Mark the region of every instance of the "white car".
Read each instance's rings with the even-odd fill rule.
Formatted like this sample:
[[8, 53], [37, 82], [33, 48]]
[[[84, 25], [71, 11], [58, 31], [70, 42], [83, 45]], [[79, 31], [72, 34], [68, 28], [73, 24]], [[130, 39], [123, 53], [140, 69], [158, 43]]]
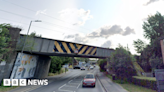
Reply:
[[90, 69], [93, 69], [95, 67], [91, 66], [90, 65]]

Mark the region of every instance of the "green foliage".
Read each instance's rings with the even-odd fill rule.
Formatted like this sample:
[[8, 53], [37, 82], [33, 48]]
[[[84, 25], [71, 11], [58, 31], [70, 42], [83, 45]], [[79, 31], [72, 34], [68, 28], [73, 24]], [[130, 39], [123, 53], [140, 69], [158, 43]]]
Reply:
[[138, 52], [136, 53], [141, 53], [145, 47], [146, 46], [145, 42], [139, 39], [137, 39], [137, 40], [133, 42], [133, 44], [136, 49], [134, 49]]
[[61, 71], [62, 67], [62, 65], [69, 63], [72, 61], [71, 57], [63, 57], [55, 56], [51, 56], [51, 63], [49, 72], [51, 73], [55, 73], [58, 72], [59, 73]]
[[100, 70], [101, 72], [105, 72], [107, 67], [106, 68], [107, 64], [107, 60], [105, 59], [99, 59], [98, 62], [99, 67], [100, 65]]
[[155, 90], [157, 90], [157, 84], [155, 83], [157, 83], [155, 78], [149, 77], [145, 77], [133, 76], [132, 80], [132, 84], [133, 83], [137, 85], [138, 85], [149, 88]]
[[[118, 83], [120, 85], [129, 92], [157, 92], [154, 90], [152, 90], [141, 86], [135, 85], [137, 83], [130, 81], [132, 82], [128, 82], [129, 80], [128, 81], [124, 80], [124, 81], [117, 79], [118, 80], [113, 80], [113, 82]], [[109, 77], [112, 81], [112, 76], [108, 75], [106, 76]], [[133, 75], [133, 77], [134, 77], [134, 76]], [[135, 77], [136, 77], [136, 76], [135, 75]], [[137, 75], [137, 77], [138, 77], [138, 76]], [[135, 84], [132, 84], [133, 83]]]
[[147, 21], [146, 22], [145, 21], [143, 25], [144, 33], [144, 37], [150, 40], [150, 45], [152, 53], [153, 54], [154, 52], [155, 56], [161, 57], [163, 55], [161, 54], [160, 41], [159, 42], [158, 37], [164, 36], [164, 24], [163, 26], [164, 22], [164, 16], [159, 13], [158, 11], [155, 15], [149, 16]]
[[100, 65], [106, 62], [108, 60], [104, 59], [100, 59], [96, 62], [98, 62], [98, 65]]
[[111, 55], [110, 60], [110, 64], [109, 66], [111, 70], [115, 72], [116, 76], [121, 77], [126, 77], [126, 78], [130, 77], [134, 75], [136, 75], [136, 71], [135, 70], [132, 62], [136, 61], [135, 60], [135, 59], [128, 50], [124, 47], [120, 45], [118, 46], [120, 47], [116, 48], [115, 52]]
[[[160, 41], [158, 39], [159, 37], [164, 36], [164, 16], [162, 15], [158, 12], [154, 15], [148, 16], [147, 22], [146, 20], [143, 25], [144, 33], [144, 37], [149, 40], [150, 40], [150, 42], [147, 46], [146, 44], [145, 48], [142, 42], [143, 41], [133, 41], [135, 42], [139, 42], [137, 43], [136, 43], [135, 48], [137, 48], [137, 50], [136, 51], [141, 53], [141, 55], [139, 61], [143, 62], [141, 64], [145, 72], [149, 72], [152, 71], [152, 67], [154, 70], [155, 66], [157, 69], [157, 66], [161, 66], [161, 63], [163, 63], [159, 61], [162, 61], [158, 59], [156, 58], [161, 58], [162, 56]], [[155, 60], [158, 60], [156, 63]], [[144, 47], [144, 49], [142, 48]], [[141, 51], [140, 49], [141, 47]]]
[[29, 51], [34, 50], [34, 47], [36, 44], [33, 39], [35, 38], [33, 37], [41, 37], [41, 35], [37, 35], [36, 32], [32, 32], [31, 34], [27, 36], [26, 43], [25, 40], [26, 36], [25, 36], [21, 38], [20, 39], [18, 43], [19, 45], [18, 44], [16, 48], [18, 49], [16, 50], [22, 50], [24, 42], [25, 42], [25, 45], [24, 50]]
[[164, 33], [164, 24], [163, 26], [164, 20], [164, 16], [162, 16], [158, 11], [155, 15], [149, 16], [146, 22], [145, 21], [143, 25], [144, 33], [144, 37], [150, 40], [150, 41], [154, 40], [158, 37], [162, 36]]
[[83, 63], [83, 61], [87, 63], [89, 60], [89, 58], [84, 58], [76, 57], [74, 58], [78, 61], [82, 61]]
[[11, 26], [10, 24], [0, 24], [0, 60], [2, 56], [7, 53], [10, 49], [9, 47], [8, 49], [9, 43], [11, 41], [8, 28], [12, 27]]
[[162, 69], [163, 65], [164, 66], [162, 57], [156, 57], [153, 55], [150, 59], [149, 61], [151, 66], [153, 70], [156, 69]]
[[40, 35], [36, 34], [35, 30], [34, 32], [31, 32], [30, 36], [35, 37], [42, 37], [41, 33]]

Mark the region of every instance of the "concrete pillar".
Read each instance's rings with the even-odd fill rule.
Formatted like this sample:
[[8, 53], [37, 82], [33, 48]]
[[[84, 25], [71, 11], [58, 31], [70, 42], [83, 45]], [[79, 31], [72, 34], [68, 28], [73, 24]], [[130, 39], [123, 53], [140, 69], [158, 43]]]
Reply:
[[51, 61], [51, 58], [49, 56], [45, 56], [39, 55], [38, 62], [37, 63], [37, 67], [35, 73], [34, 78], [46, 78], [48, 75]]

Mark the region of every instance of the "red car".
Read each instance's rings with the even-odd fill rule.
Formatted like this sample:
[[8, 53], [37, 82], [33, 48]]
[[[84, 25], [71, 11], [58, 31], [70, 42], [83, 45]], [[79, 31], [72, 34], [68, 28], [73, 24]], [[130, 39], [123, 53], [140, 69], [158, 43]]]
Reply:
[[94, 75], [95, 74], [90, 73], [88, 74], [84, 77], [82, 86], [84, 87], [87, 86], [91, 86], [95, 87], [96, 83], [96, 79]]

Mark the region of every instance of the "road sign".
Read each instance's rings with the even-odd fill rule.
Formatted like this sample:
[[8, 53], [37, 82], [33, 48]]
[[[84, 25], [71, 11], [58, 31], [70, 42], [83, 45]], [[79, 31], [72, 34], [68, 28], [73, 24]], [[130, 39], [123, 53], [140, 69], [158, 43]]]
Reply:
[[78, 49], [76, 49], [75, 48], [74, 53], [78, 54]]

